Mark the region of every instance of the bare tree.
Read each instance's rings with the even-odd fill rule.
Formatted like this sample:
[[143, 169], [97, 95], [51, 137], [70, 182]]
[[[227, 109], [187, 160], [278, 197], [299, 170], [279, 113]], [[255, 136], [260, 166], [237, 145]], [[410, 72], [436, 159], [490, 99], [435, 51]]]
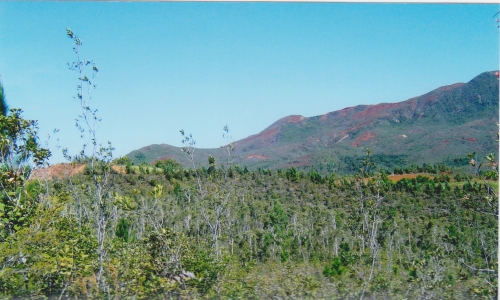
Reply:
[[[104, 274], [104, 266], [107, 256], [106, 242], [108, 237], [108, 232], [110, 228], [110, 221], [118, 219], [118, 211], [113, 203], [110, 191], [111, 182], [110, 181], [111, 171], [112, 151], [114, 150], [109, 142], [107, 146], [99, 145], [97, 139], [97, 129], [98, 125], [101, 120], [97, 114], [97, 109], [90, 109], [91, 91], [96, 87], [93, 80], [98, 71], [98, 69], [93, 61], [82, 59], [80, 55], [80, 48], [82, 45], [81, 39], [68, 28], [66, 28], [67, 35], [74, 43], [73, 51], [76, 55], [76, 60], [68, 65], [69, 69], [76, 72], [78, 76], [77, 94], [75, 98], [79, 103], [82, 112], [76, 120], [76, 126], [80, 133], [80, 137], [87, 140], [84, 144], [78, 158], [87, 162], [93, 186], [87, 188], [83, 193], [86, 201], [77, 200], [79, 218], [85, 217], [81, 215], [81, 206], [86, 205], [85, 211], [95, 230], [98, 246], [97, 252], [98, 256], [98, 264], [97, 283], [101, 289], [106, 290], [106, 284]], [[64, 153], [67, 158], [72, 159], [65, 148]], [[87, 76], [87, 68], [91, 69], [91, 75]], [[88, 154], [86, 153], [88, 147], [90, 149]], [[77, 196], [80, 200], [82, 196]]]

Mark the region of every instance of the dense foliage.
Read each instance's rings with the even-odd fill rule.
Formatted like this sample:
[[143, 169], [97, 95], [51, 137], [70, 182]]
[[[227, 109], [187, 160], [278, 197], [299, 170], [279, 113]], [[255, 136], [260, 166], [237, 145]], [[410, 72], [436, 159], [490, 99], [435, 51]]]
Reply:
[[490, 182], [473, 176], [472, 181], [458, 182], [428, 175], [393, 182], [383, 173], [375, 173], [369, 178], [355, 177], [323, 176], [315, 172], [304, 173], [295, 169], [250, 171], [239, 166], [219, 167], [212, 169], [183, 169], [174, 161], [162, 161], [153, 166], [129, 167], [129, 174], [114, 171], [109, 174], [112, 185], [108, 196], [113, 199], [113, 218], [107, 228], [106, 257], [104, 264], [104, 286], [98, 284], [96, 277], [99, 267], [98, 244], [93, 223], [84, 220], [91, 214], [78, 214], [75, 206], [78, 202], [82, 210], [91, 210], [93, 205], [82, 200], [92, 188], [92, 173], [74, 177], [32, 182], [25, 188], [36, 207], [16, 233], [11, 233], [0, 245], [1, 264], [0, 289], [2, 297], [20, 297], [48, 295], [73, 295], [81, 297], [133, 296], [141, 298], [178, 296], [188, 298], [361, 298], [365, 297], [400, 298], [497, 298], [498, 201]]

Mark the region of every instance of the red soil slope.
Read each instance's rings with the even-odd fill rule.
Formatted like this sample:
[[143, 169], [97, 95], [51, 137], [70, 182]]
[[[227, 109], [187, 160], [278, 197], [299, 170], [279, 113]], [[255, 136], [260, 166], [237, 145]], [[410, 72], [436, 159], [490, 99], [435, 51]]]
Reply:
[[59, 178], [64, 177], [71, 176], [82, 173], [85, 168], [85, 164], [56, 164], [58, 165], [53, 165], [46, 168], [38, 169], [34, 171], [31, 177], [33, 179], [39, 179], [43, 180], [47, 179], [49, 180], [55, 177]]
[[361, 142], [366, 141], [372, 139], [376, 137], [374, 133], [370, 131], [363, 133], [363, 135], [354, 141], [351, 145], [352, 146], [358, 147], [359, 146]]

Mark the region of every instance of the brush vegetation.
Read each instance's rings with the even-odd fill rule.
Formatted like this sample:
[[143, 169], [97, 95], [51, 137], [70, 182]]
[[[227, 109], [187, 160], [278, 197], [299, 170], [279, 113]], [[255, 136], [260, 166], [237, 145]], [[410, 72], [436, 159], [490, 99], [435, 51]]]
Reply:
[[[404, 163], [402, 153], [387, 157], [367, 149], [354, 158], [342, 158], [350, 172], [335, 172], [322, 165], [304, 170], [294, 166], [283, 168], [250, 167], [234, 164], [235, 143], [230, 142], [228, 126], [224, 127], [225, 146], [216, 154], [196, 156], [193, 137], [181, 131], [184, 147], [178, 149], [184, 161], [157, 159], [153, 165], [145, 163], [135, 165], [128, 157], [113, 160], [111, 144], [98, 144], [96, 132], [100, 119], [90, 103], [97, 68], [94, 62], [80, 58], [81, 40], [68, 28], [67, 35], [72, 41], [76, 60], [67, 66], [78, 75], [76, 99], [82, 110], [75, 123], [86, 143], [78, 155], [63, 154], [73, 163], [85, 163], [85, 170], [80, 174], [44, 180], [30, 177], [36, 169], [46, 166], [51, 153], [38, 142], [36, 121], [25, 120], [17, 108], [0, 117], [0, 295], [2, 299], [70, 299], [370, 299], [498, 299], [498, 165], [493, 154], [479, 152], [452, 152], [459, 159], [448, 159], [442, 163], [411, 161]], [[332, 155], [327, 162], [337, 164], [343, 161]], [[392, 168], [383, 162], [396, 162]], [[490, 96], [481, 101], [493, 101]]]
[[77, 204], [90, 211], [93, 199], [83, 199], [93, 187], [91, 173], [44, 182], [31, 180], [25, 187], [21, 201], [26, 214], [14, 215], [17, 226], [14, 232], [4, 233], [0, 248], [2, 263], [0, 290], [3, 297], [36, 297], [56, 295], [96, 298], [111, 296], [145, 298], [281, 298], [285, 299], [432, 298], [497, 298], [498, 200], [492, 182], [479, 175], [474, 176], [428, 167], [434, 174], [394, 182], [373, 166], [367, 167], [356, 176], [321, 175], [313, 171], [306, 173], [295, 168], [274, 170], [262, 169], [252, 171], [238, 166], [186, 169], [172, 160], [160, 162], [154, 166], [126, 167], [127, 161], [119, 160], [125, 173], [111, 172], [109, 193], [114, 212], [107, 230], [104, 291], [95, 278], [98, 271], [97, 240], [89, 218], [92, 213], [77, 215]]

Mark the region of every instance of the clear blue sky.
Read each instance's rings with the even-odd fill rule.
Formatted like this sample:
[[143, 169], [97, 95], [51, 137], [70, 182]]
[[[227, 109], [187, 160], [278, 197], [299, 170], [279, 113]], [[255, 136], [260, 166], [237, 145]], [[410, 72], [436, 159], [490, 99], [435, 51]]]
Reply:
[[54, 153], [53, 163], [63, 161], [61, 153], [54, 148], [56, 138], [75, 155], [83, 145], [73, 121], [79, 115], [78, 104], [74, 99], [78, 75], [68, 70], [66, 63], [75, 60], [71, 40], [66, 37], [66, 27], [70, 28], [83, 40], [82, 57], [95, 61], [100, 71], [95, 81], [97, 85], [91, 107], [97, 108], [103, 120], [98, 133], [99, 142], [111, 141], [116, 148], [115, 156], [121, 156], [147, 145], [164, 143], [181, 146], [180, 128], [194, 135], [198, 147], [209, 148], [223, 146], [222, 129], [227, 123], [234, 141], [258, 133], [277, 120], [291, 114], [314, 116], [356, 105], [403, 101], [443, 85], [468, 81], [480, 73], [498, 69], [499, 59], [499, 32], [494, 16], [500, 9], [498, 4], [353, 4], [319, 3], [85, 3], [0, 2], [0, 69], [9, 107], [23, 108], [25, 118], [38, 120], [42, 140], [57, 127], [61, 131], [48, 142]]

